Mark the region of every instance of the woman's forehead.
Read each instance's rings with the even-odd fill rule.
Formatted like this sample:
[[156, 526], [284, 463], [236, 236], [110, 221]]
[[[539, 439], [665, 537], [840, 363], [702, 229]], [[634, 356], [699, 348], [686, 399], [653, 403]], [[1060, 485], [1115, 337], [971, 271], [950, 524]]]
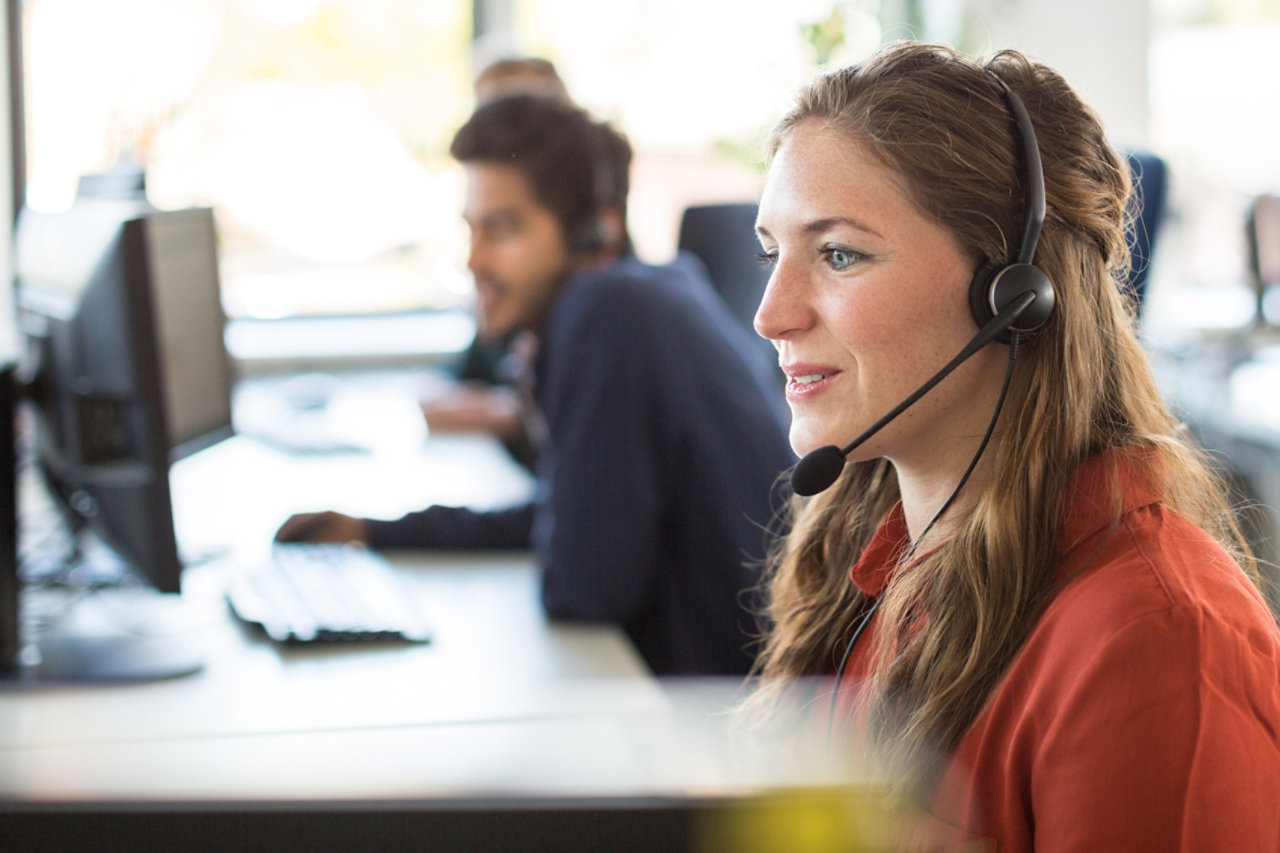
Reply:
[[870, 153], [865, 146], [841, 131], [819, 122], [808, 122], [798, 126], [783, 140], [770, 164], [761, 201], [761, 222], [767, 230], [769, 218], [788, 216], [825, 216], [848, 215], [862, 208], [865, 215], [873, 211], [887, 215], [921, 215], [906, 189], [905, 179]]

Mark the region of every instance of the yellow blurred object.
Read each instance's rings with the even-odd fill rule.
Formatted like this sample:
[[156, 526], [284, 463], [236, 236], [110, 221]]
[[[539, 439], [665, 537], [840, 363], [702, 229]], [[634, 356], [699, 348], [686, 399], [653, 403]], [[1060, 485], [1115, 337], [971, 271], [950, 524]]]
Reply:
[[892, 822], [882, 789], [874, 786], [828, 787], [773, 792], [732, 802], [701, 814], [696, 826], [698, 853], [856, 853], [891, 850]]

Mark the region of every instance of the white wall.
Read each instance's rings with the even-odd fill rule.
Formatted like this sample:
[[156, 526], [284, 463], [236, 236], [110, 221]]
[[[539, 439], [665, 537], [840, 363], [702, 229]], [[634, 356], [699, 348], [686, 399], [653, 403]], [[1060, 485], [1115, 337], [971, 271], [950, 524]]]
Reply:
[[967, 0], [969, 12], [981, 22], [972, 34], [977, 40], [974, 50], [1015, 48], [1055, 67], [1099, 114], [1111, 138], [1119, 144], [1144, 145], [1148, 143], [1148, 87], [1150, 10], [1148, 0]]

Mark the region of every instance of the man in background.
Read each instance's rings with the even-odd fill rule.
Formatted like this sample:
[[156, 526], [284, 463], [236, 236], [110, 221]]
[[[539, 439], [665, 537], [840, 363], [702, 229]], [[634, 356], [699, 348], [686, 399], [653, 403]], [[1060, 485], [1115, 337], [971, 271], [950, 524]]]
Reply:
[[[529, 470], [534, 469], [536, 449], [526, 433], [515, 386], [521, 366], [519, 356], [512, 351], [515, 341], [509, 338], [488, 340], [478, 333], [452, 370], [452, 382], [421, 397], [419, 402], [429, 430], [439, 432], [481, 432], [497, 437], [513, 458]], [[553, 98], [567, 104], [571, 102], [566, 86], [553, 63], [541, 57], [510, 55], [498, 58], [484, 65], [473, 80], [473, 89], [478, 106], [511, 94], [525, 94]]]
[[741, 674], [748, 670], [756, 625], [749, 607], [773, 516], [778, 475], [793, 463], [773, 372], [754, 341], [710, 286], [699, 263], [647, 266], [628, 251], [625, 204], [627, 187], [625, 138], [576, 107], [544, 96], [508, 96], [480, 106], [453, 141], [451, 152], [466, 167], [467, 187], [464, 216], [471, 230], [469, 265], [475, 279], [480, 334], [490, 341], [525, 333], [537, 455], [535, 496], [529, 503], [493, 512], [435, 505], [395, 520], [362, 519], [331, 512], [295, 515], [277, 533], [279, 541], [363, 541], [375, 548], [533, 548], [542, 570], [542, 600], [551, 618], [618, 623], [657, 675]]

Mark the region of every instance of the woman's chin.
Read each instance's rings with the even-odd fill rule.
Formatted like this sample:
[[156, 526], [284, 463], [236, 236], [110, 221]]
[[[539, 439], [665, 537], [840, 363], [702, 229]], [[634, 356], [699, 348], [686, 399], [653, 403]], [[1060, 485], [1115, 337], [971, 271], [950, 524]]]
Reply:
[[837, 443], [829, 435], [801, 428], [797, 428], [798, 424], [793, 424], [789, 437], [792, 448], [796, 455], [801, 458], [819, 448]]

